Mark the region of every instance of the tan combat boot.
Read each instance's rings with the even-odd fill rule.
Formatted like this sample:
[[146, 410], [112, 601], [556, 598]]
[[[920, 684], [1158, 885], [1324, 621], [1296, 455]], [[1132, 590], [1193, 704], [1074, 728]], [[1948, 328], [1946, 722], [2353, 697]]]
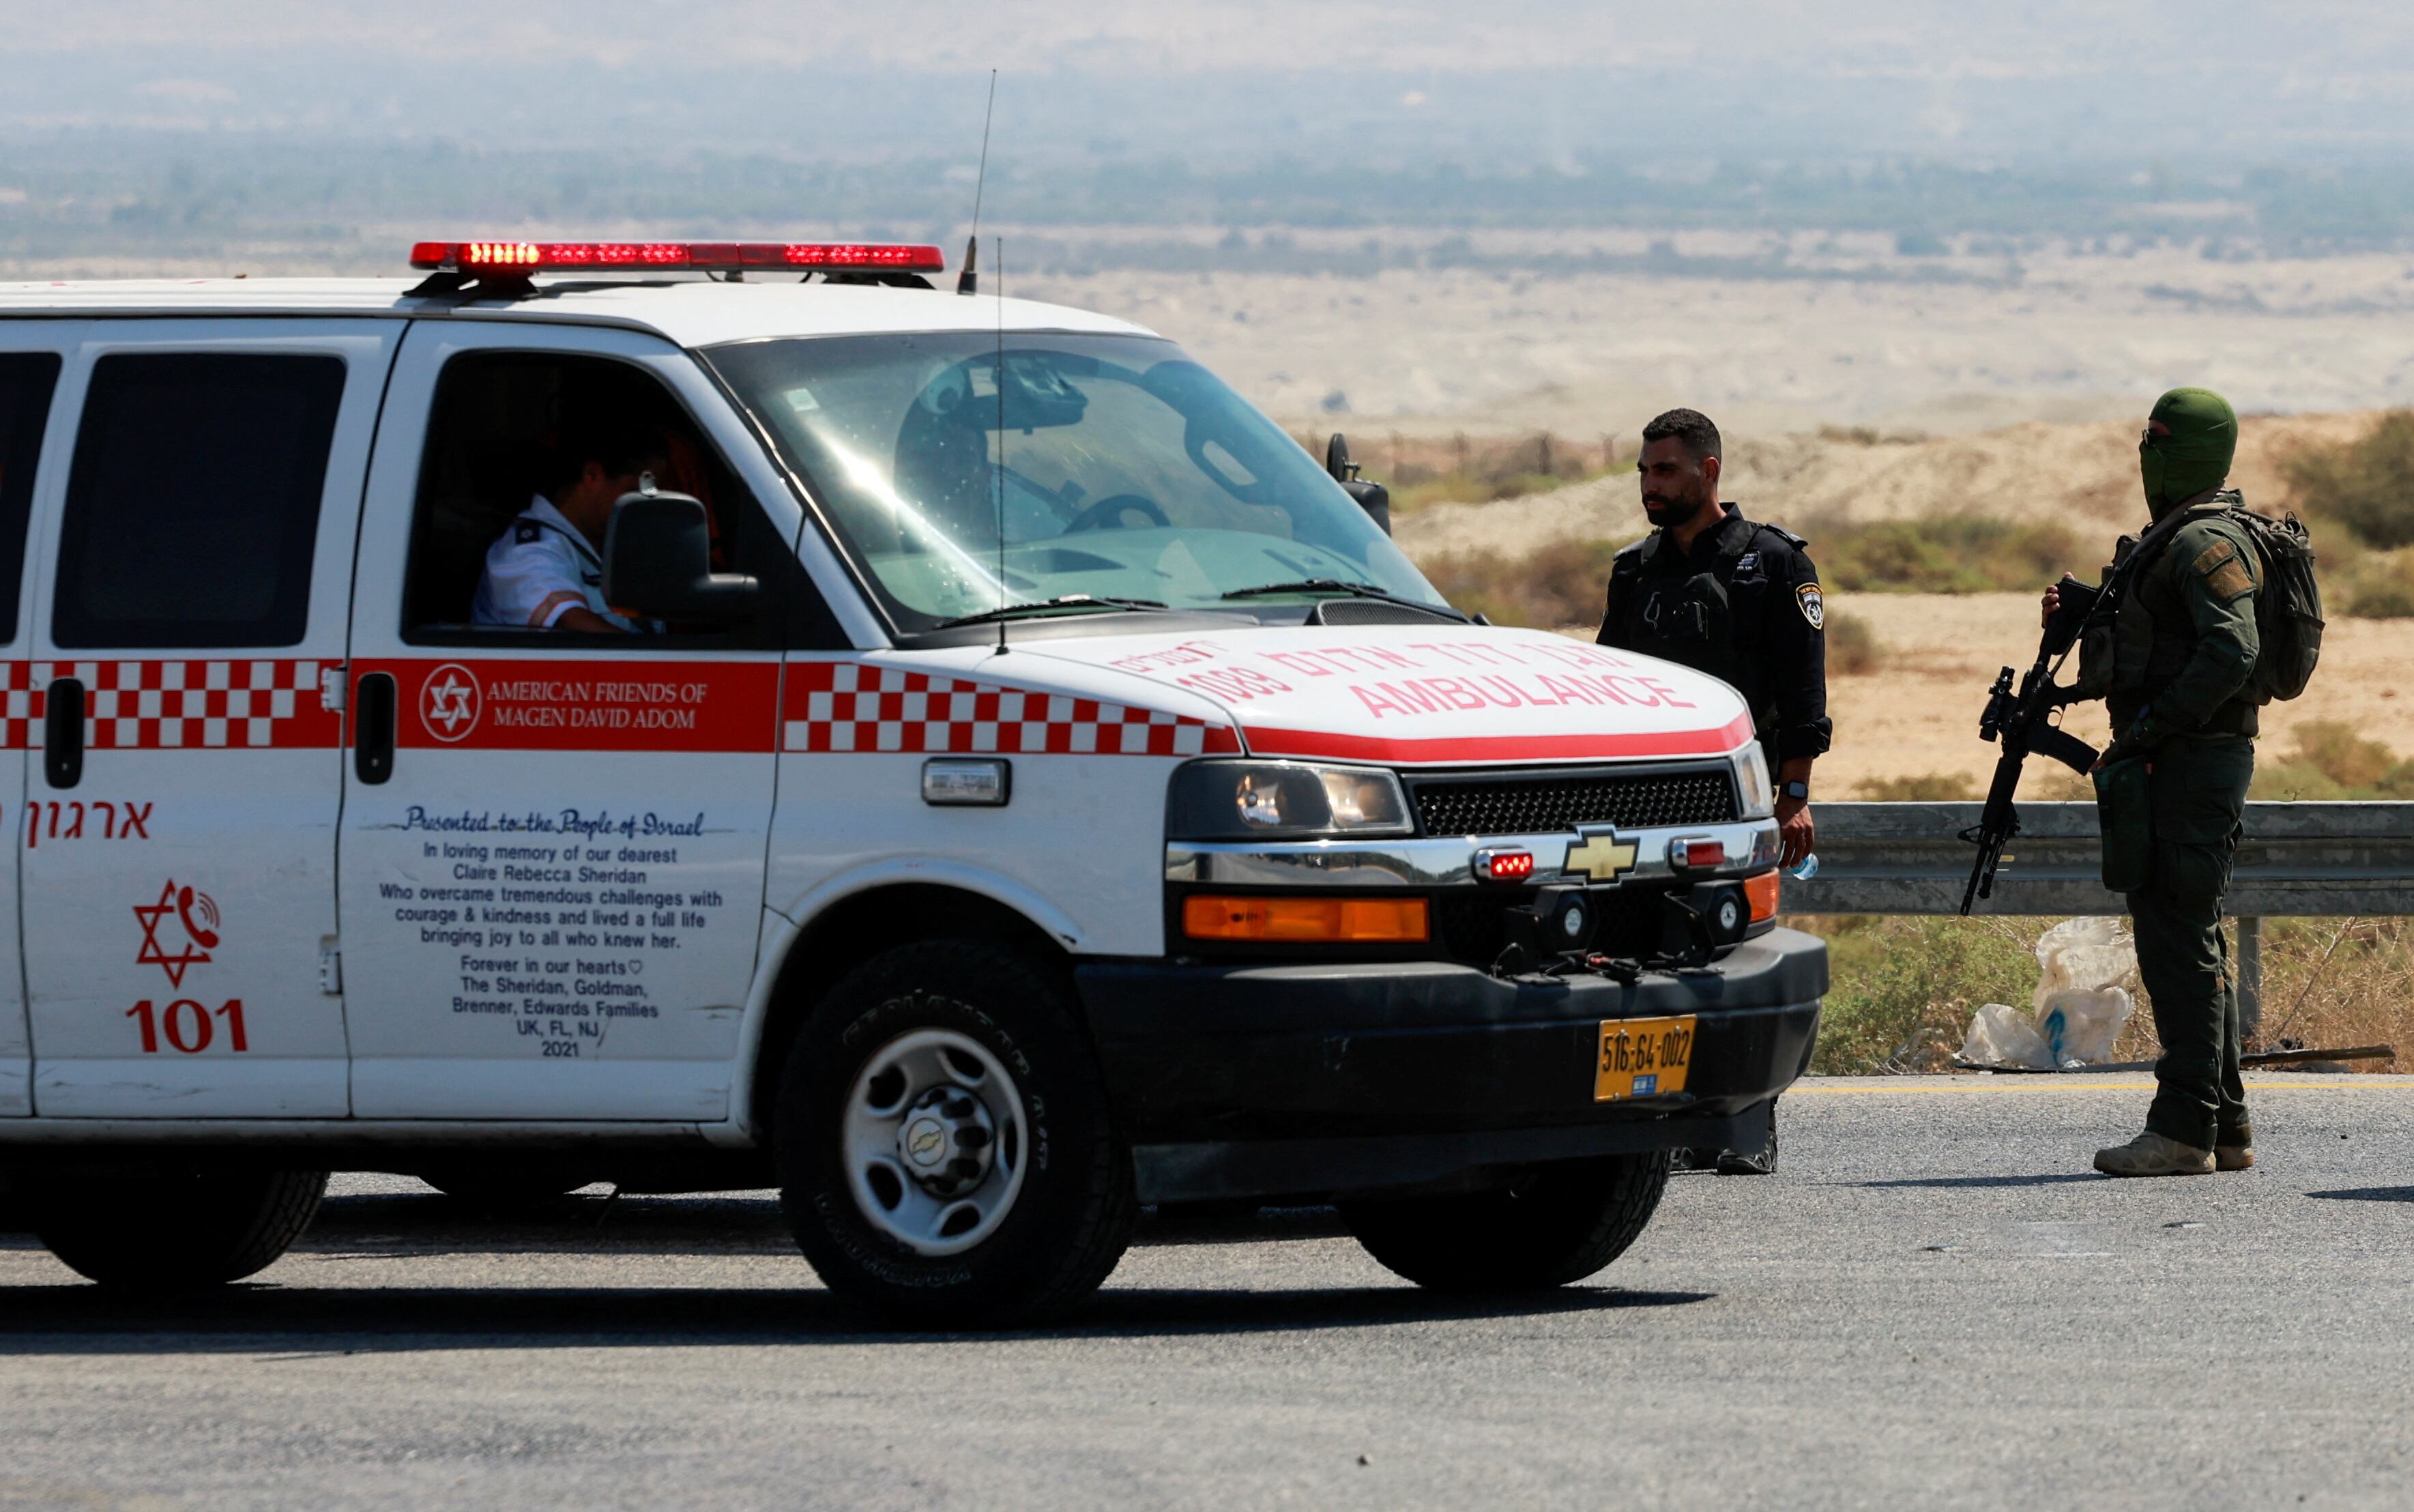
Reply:
[[2213, 1151], [2193, 1146], [2147, 1130], [2124, 1145], [2098, 1150], [2094, 1160], [2094, 1169], [2112, 1176], [2149, 1176], [2210, 1174], [2216, 1168]]
[[2255, 1164], [2251, 1124], [2242, 1123], [2235, 1128], [2217, 1133], [2214, 1154], [2216, 1171], [2227, 1172], [2246, 1170]]

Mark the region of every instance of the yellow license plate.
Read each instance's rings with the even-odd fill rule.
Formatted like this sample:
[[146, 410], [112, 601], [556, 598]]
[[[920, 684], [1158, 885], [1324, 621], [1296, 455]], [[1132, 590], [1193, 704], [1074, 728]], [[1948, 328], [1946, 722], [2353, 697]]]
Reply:
[[1597, 1103], [1663, 1095], [1684, 1091], [1695, 1036], [1695, 1016], [1608, 1020], [1602, 1021], [1595, 1090]]

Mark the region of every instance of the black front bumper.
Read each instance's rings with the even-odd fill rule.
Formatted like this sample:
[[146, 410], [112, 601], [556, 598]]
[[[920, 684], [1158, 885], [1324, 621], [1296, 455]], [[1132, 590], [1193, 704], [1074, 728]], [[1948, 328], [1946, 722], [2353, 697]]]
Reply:
[[[1688, 975], [1651, 974], [1631, 987], [1597, 977], [1515, 983], [1445, 963], [1232, 966], [1159, 963], [1083, 965], [1077, 974], [1117, 1114], [1134, 1150], [1143, 1201], [1400, 1189], [1445, 1183], [1468, 1172], [1546, 1160], [1677, 1147], [1759, 1148], [1771, 1100], [1807, 1069], [1827, 979], [1826, 948], [1817, 938], [1781, 928], [1736, 948], [1714, 967]], [[1696, 1014], [1696, 1039], [1684, 1093], [1604, 1105], [1594, 1102], [1594, 1070], [1602, 1019]]]

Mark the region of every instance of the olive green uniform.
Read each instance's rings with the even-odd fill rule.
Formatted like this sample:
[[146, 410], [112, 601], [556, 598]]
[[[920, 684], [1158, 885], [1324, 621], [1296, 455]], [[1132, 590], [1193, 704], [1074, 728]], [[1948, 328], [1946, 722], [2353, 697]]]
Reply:
[[2146, 564], [2113, 625], [2113, 678], [2107, 698], [2117, 738], [2106, 760], [2145, 756], [2153, 837], [2152, 862], [2143, 887], [2126, 893], [2141, 976], [2164, 1053], [2156, 1065], [2158, 1089], [2146, 1120], [2147, 1130], [2200, 1149], [2252, 1144], [2240, 1071], [2241, 1036], [2236, 985], [2220, 921], [2252, 772], [2258, 708], [2252, 682], [2259, 650], [2254, 606], [2261, 569], [2246, 530], [2222, 514], [2239, 496], [2227, 491], [2184, 502], [2190, 516]]

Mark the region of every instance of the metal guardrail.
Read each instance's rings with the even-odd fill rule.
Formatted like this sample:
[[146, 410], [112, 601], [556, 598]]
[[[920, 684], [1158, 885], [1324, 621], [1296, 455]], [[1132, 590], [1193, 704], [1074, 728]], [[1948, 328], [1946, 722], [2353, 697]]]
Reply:
[[[2414, 802], [2249, 802], [2226, 910], [2240, 919], [2238, 951], [2242, 1018], [2251, 1031], [2260, 1015], [2260, 921], [2267, 916], [2414, 916]], [[1784, 908], [1793, 913], [1952, 914], [1959, 909], [1975, 851], [1959, 834], [1977, 822], [1981, 805], [1974, 802], [1814, 803], [1820, 869], [1812, 879], [1784, 883]], [[2125, 912], [2124, 901], [2097, 881], [2100, 840], [2095, 806], [2087, 802], [2023, 802], [2019, 807], [2020, 832], [2008, 846], [1990, 898], [1974, 911], [2000, 915], [2118, 915]]]

